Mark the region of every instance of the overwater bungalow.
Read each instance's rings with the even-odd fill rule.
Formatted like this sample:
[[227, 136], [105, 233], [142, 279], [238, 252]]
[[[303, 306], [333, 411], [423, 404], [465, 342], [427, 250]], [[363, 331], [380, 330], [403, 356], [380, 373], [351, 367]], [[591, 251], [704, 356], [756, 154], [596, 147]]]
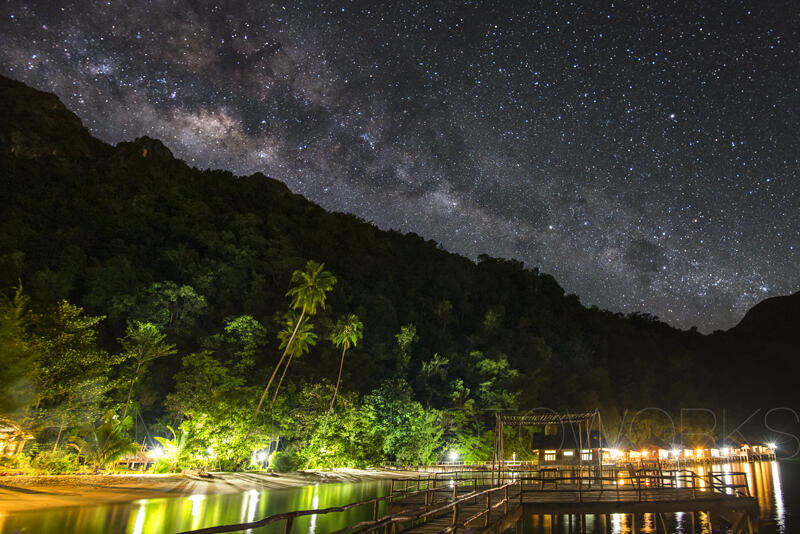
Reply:
[[600, 462], [608, 459], [610, 455], [610, 450], [607, 445], [599, 430], [593, 430], [580, 432], [574, 425], [563, 425], [559, 428], [554, 425], [549, 425], [545, 428], [545, 432], [535, 433], [532, 440], [534, 452], [538, 453], [538, 459], [540, 467], [550, 467], [573, 466], [590, 464], [596, 465]]

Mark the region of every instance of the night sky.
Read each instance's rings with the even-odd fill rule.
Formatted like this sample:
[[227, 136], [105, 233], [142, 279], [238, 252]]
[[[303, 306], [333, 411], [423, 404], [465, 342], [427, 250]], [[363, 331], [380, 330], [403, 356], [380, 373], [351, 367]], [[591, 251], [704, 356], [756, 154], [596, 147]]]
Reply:
[[97, 136], [111, 144], [143, 135], [160, 138], [181, 158], [198, 167], [224, 168], [241, 175], [261, 171], [328, 209], [351, 212], [382, 227], [417, 233], [474, 259], [480, 253], [518, 259], [551, 274], [582, 302], [617, 311], [651, 313], [678, 327], [706, 331], [733, 326], [758, 300], [800, 290], [800, 5], [796, 2], [664, 2], [606, 3], [512, 2], [221, 2], [198, 8], [199, 2], [8, 2], [0, 8], [0, 73], [57, 94]]

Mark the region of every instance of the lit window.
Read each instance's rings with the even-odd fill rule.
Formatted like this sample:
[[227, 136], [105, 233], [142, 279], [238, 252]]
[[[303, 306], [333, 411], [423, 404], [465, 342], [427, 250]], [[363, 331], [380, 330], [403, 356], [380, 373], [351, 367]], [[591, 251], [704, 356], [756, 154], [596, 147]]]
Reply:
[[574, 454], [574, 452], [572, 451], [564, 451], [563, 454], [566, 457], [572, 457]]
[[556, 451], [554, 450], [545, 450], [544, 453], [544, 460], [547, 461], [555, 461], [556, 459]]
[[591, 460], [592, 456], [591, 450], [582, 450], [581, 452], [581, 456], [582, 460]]

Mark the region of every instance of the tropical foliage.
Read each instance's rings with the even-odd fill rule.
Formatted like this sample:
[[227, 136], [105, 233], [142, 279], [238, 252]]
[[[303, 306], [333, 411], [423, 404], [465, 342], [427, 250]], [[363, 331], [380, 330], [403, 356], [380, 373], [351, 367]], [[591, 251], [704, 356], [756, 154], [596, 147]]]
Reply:
[[[56, 145], [40, 152], [52, 157], [19, 158], [5, 144], [0, 149], [0, 196], [3, 200], [0, 236], [0, 418], [20, 429], [15, 454], [29, 467], [42, 454], [41, 466], [58, 464], [67, 436], [79, 436], [82, 461], [108, 467], [127, 440], [155, 448], [159, 437], [190, 436], [177, 463], [221, 469], [250, 469], [254, 451], [286, 458], [293, 467], [378, 464], [387, 461], [419, 463], [441, 460], [446, 451], [457, 448], [463, 459], [487, 460], [496, 411], [524, 412], [537, 407], [574, 411], [601, 407], [607, 428], [626, 421], [626, 410], [657, 405], [680, 419], [680, 409], [726, 399], [729, 417], [753, 413], [748, 407], [796, 401], [793, 374], [773, 372], [794, 356], [797, 344], [744, 332], [708, 336], [675, 330], [644, 313], [620, 314], [583, 306], [576, 295], [567, 295], [553, 277], [521, 262], [481, 256], [471, 259], [452, 254], [418, 235], [380, 229], [352, 215], [329, 213], [261, 173], [239, 178], [225, 172], [195, 169], [171, 158], [157, 140], [142, 139], [112, 147], [86, 136], [81, 142], [93, 148], [81, 159], [65, 159], [59, 146], [80, 141], [59, 138], [57, 128], [39, 136]], [[31, 91], [19, 104], [52, 118], [51, 126], [70, 119]], [[641, 434], [662, 433], [664, 424], [655, 417], [641, 417]], [[107, 427], [109, 410], [123, 420]], [[749, 381], [772, 384], [768, 390], [750, 387]], [[751, 365], [768, 357], [773, 365]], [[747, 390], [747, 399], [729, 392]]]
[[97, 471], [101, 470], [122, 456], [126, 454], [135, 452], [138, 448], [136, 444], [132, 442], [126, 430], [130, 426], [131, 421], [129, 416], [121, 420], [114, 414], [113, 410], [108, 410], [96, 426], [89, 426], [86, 430], [84, 437], [78, 436], [72, 438], [84, 460]]

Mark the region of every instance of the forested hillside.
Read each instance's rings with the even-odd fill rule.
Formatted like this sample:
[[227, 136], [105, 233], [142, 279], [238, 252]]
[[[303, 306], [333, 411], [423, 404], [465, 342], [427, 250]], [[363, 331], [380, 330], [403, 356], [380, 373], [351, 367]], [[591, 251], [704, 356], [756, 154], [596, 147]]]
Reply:
[[[238, 432], [238, 452], [228, 454], [234, 467], [250, 453], [255, 439], [261, 447], [279, 437], [297, 461], [310, 465], [322, 458], [359, 465], [389, 459], [428, 461], [450, 446], [482, 455], [495, 410], [523, 411], [542, 406], [558, 410], [601, 409], [606, 422], [617, 425], [625, 411], [654, 405], [672, 412], [686, 406], [748, 408], [737, 385], [718, 381], [720, 362], [742, 362], [754, 357], [752, 346], [740, 347], [733, 333], [710, 336], [678, 331], [643, 313], [626, 316], [584, 307], [575, 295], [566, 295], [554, 278], [516, 261], [482, 257], [477, 262], [448, 252], [416, 235], [382, 230], [349, 214], [329, 213], [262, 174], [238, 178], [227, 172], [195, 169], [175, 159], [160, 141], [144, 138], [110, 147], [92, 138], [55, 97], [3, 78], [0, 82], [0, 198], [0, 286], [6, 296], [4, 318], [9, 333], [13, 308], [24, 316], [12, 334], [32, 348], [29, 368], [17, 369], [16, 382], [29, 389], [29, 399], [5, 410], [30, 427], [39, 441], [49, 443], [85, 422], [64, 408], [86, 385], [76, 380], [73, 391], [55, 391], [43, 376], [41, 364], [68, 315], [80, 323], [84, 342], [105, 364], [96, 381], [104, 383], [88, 403], [95, 417], [108, 409], [135, 414], [134, 436], [140, 443], [147, 433], [165, 435], [166, 424], [191, 432], [202, 446], [219, 450], [222, 436]], [[292, 323], [287, 293], [294, 270], [302, 270], [309, 259], [320, 263], [337, 279], [323, 306], [311, 320], [317, 343], [292, 361], [275, 402], [252, 421], [252, 411], [280, 356], [278, 333]], [[343, 350], [329, 339], [337, 320], [354, 313], [363, 324], [363, 337], [346, 351], [341, 384], [329, 428], [322, 430]], [[144, 325], [154, 328], [150, 341], [174, 352], [137, 365]], [[415, 420], [420, 436], [393, 435], [393, 428]], [[796, 342], [781, 340], [785, 364]], [[64, 355], [82, 350], [60, 340]], [[75, 370], [90, 360], [77, 358]]]

